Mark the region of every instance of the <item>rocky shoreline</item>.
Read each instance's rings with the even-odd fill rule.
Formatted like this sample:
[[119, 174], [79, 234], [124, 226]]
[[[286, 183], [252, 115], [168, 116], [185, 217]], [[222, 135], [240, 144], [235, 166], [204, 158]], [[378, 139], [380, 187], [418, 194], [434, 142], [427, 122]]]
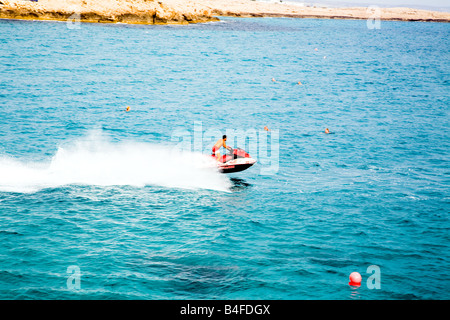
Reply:
[[37, 1], [11, 0], [0, 0], [0, 19], [49, 20], [55, 20], [62, 21], [76, 18], [81, 22], [109, 23], [150, 24], [184, 24], [210, 22], [219, 20], [218, 16], [251, 17], [279, 17], [333, 19], [373, 19], [399, 21], [417, 21], [450, 22], [450, 13], [406, 8], [365, 8], [361, 7], [349, 8], [330, 8], [301, 6], [297, 4], [273, 2], [262, 2], [251, 0], [134, 0], [42, 0]]
[[93, 0], [41, 0], [37, 2], [14, 0], [0, 0], [0, 19], [39, 20], [49, 20], [66, 21], [76, 19], [81, 22], [102, 23], [152, 24], [180, 24], [201, 23], [213, 21], [219, 21], [218, 17], [213, 16], [212, 12], [207, 10], [179, 10], [171, 5], [167, 5], [164, 1], [140, 0], [127, 0], [123, 1], [107, 0], [91, 1]]
[[250, 0], [229, 0], [225, 2], [220, 0], [194, 0], [195, 2], [200, 3], [212, 10], [213, 14], [220, 16], [255, 17], [279, 17], [302, 18], [331, 19], [374, 19], [394, 21], [421, 21], [444, 22], [450, 22], [450, 13], [446, 12], [422, 10], [402, 7], [398, 8], [357, 7], [340, 8], [336, 8], [309, 6], [303, 6], [289, 2], [261, 2]]

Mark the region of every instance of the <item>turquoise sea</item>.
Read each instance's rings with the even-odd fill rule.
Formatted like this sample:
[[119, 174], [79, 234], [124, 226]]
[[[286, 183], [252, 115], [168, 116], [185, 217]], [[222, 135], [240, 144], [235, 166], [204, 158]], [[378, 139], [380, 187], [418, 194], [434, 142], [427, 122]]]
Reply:
[[[366, 21], [271, 18], [242, 19], [222, 18], [220, 22], [185, 26], [157, 26], [94, 24], [69, 25], [64, 22], [0, 21], [0, 299], [362, 299], [450, 299], [449, 187], [450, 23], [381, 22], [381, 29], [368, 29]], [[226, 176], [198, 165], [221, 134], [236, 130], [229, 144], [247, 149], [259, 162], [246, 171]], [[350, 272], [360, 272], [363, 281], [359, 287], [348, 285]]]

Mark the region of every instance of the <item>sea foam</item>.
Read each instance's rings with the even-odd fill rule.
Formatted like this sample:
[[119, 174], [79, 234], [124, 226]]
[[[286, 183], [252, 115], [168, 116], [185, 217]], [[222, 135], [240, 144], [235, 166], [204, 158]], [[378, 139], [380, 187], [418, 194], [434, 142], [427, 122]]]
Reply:
[[53, 157], [46, 162], [28, 162], [8, 157], [0, 156], [0, 191], [13, 192], [35, 192], [45, 188], [52, 188], [67, 185], [94, 185], [99, 186], [126, 185], [140, 187], [151, 185], [173, 188], [198, 189], [208, 189], [220, 191], [229, 191], [231, 185], [229, 179], [219, 172], [210, 158], [200, 153], [181, 151], [169, 146], [135, 141], [113, 142], [101, 133], [95, 132], [85, 137], [60, 145]]

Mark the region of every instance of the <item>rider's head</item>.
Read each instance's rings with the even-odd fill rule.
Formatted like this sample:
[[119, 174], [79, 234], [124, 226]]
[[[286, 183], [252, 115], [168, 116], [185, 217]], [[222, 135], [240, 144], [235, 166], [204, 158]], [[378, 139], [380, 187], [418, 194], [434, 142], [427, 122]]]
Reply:
[[223, 140], [226, 140], [227, 138], [227, 136], [225, 135], [223, 135]]

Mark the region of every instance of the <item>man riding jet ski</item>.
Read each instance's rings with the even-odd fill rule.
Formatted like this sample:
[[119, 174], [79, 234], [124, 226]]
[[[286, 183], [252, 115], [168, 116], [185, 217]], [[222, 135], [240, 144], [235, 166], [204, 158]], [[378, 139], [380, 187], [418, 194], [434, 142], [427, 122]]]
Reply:
[[[227, 139], [226, 135], [223, 135], [223, 138], [218, 140], [212, 149], [212, 155], [215, 159], [220, 172], [225, 173], [230, 173], [242, 171], [250, 167], [257, 162], [256, 160], [250, 157], [251, 156], [242, 149], [238, 148], [232, 148], [226, 145], [226, 141]], [[221, 147], [224, 147], [229, 152], [221, 156], [219, 151]]]

